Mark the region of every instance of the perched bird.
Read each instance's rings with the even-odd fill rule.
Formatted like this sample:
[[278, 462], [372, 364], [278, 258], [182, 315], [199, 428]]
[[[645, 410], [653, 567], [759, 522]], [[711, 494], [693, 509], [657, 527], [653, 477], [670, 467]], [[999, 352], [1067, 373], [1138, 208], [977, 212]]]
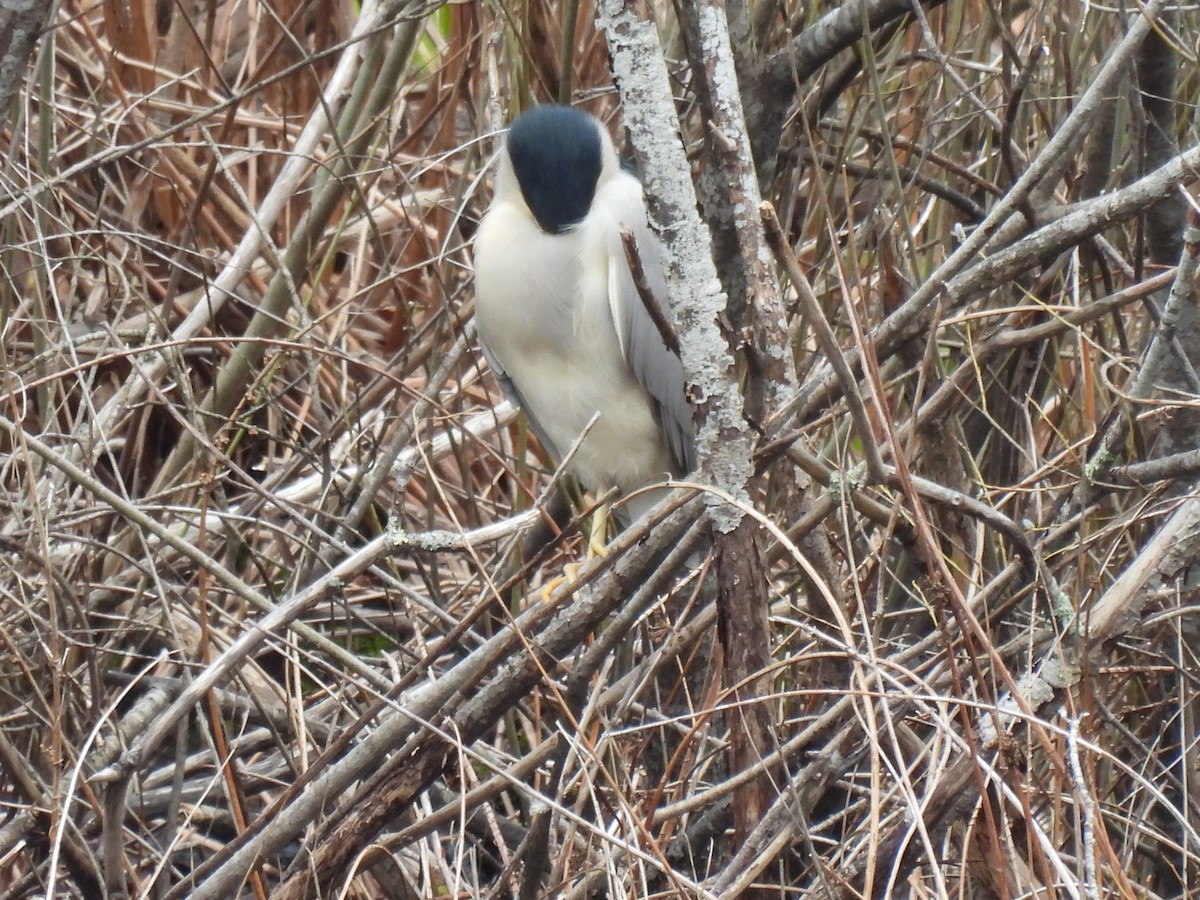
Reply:
[[[509, 398], [522, 407], [541, 442], [558, 461], [571, 450], [598, 412], [599, 416], [570, 461], [569, 470], [586, 487], [601, 493], [615, 487], [624, 493], [690, 470], [694, 462], [693, 420], [679, 354], [668, 345], [672, 322], [657, 239], [649, 228], [642, 187], [637, 177], [622, 168], [609, 134], [596, 118], [569, 107], [546, 105], [529, 110], [512, 123], [500, 158], [493, 200], [478, 229], [474, 249], [477, 327], [485, 356]], [[630, 500], [626, 519], [636, 519], [661, 499], [651, 492]], [[633, 237], [642, 274], [635, 275], [622, 239], [623, 229]]]

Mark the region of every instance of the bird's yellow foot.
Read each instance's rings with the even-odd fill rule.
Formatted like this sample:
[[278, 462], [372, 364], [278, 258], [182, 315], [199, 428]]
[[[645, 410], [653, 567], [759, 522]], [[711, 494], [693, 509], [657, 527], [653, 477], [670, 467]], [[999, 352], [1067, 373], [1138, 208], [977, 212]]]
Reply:
[[[609, 520], [608, 504], [602, 504], [594, 510], [587, 548], [585, 563], [597, 557], [602, 558], [607, 556], [606, 540]], [[553, 594], [563, 583], [574, 584], [577, 580], [582, 564], [576, 563], [569, 563], [563, 566], [564, 575], [553, 578], [541, 588], [541, 597], [543, 602], [549, 603]]]

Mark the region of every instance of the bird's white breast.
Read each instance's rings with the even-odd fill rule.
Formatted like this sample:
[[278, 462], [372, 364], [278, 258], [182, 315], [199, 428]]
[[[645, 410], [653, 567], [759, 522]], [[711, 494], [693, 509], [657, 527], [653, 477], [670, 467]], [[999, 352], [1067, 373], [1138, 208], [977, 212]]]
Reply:
[[608, 255], [611, 233], [620, 226], [612, 216], [593, 212], [570, 234], [548, 235], [539, 229], [519, 202], [494, 202], [480, 226], [475, 247], [477, 322], [481, 339], [520, 393], [530, 414], [552, 442], [551, 452], [560, 457], [571, 449], [597, 412], [600, 416], [573, 458], [569, 469], [592, 490], [633, 489], [669, 473], [673, 465], [646, 393], [622, 356], [609, 306]]

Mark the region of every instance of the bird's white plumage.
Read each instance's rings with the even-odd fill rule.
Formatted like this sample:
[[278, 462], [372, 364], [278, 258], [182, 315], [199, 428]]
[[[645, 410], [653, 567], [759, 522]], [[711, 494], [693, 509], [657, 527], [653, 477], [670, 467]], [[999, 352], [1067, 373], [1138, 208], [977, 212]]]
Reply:
[[[514, 392], [549, 451], [560, 459], [572, 448], [598, 412], [598, 417], [573, 457], [569, 469], [590, 489], [630, 491], [680, 470], [680, 461], [661, 424], [664, 401], [643, 383], [645, 376], [631, 365], [631, 342], [654, 347], [654, 354], [670, 354], [657, 334], [647, 334], [644, 320], [649, 318], [633, 290], [620, 238], [622, 226], [631, 229], [657, 270], [657, 256], [647, 224], [641, 184], [621, 169], [607, 133], [600, 128], [604, 161], [595, 197], [585, 218], [563, 234], [548, 234], [538, 226], [524, 200], [507, 153], [502, 153], [493, 201], [479, 228], [475, 241], [476, 312], [478, 328], [490, 364]], [[657, 393], [671, 394], [689, 417], [682, 389], [682, 370], [671, 369], [670, 384]], [[654, 502], [652, 498], [634, 504], [635, 517]], [[629, 329], [632, 314], [641, 330]], [[665, 361], [677, 368], [677, 356]]]

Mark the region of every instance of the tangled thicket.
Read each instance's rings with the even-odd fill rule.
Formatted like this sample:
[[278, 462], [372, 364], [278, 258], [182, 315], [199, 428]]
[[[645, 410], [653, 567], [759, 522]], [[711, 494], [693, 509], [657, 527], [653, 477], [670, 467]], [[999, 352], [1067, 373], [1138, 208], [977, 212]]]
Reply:
[[[743, 603], [769, 606], [769, 664], [756, 681], [733, 684], [735, 636], [716, 624], [731, 587], [713, 576], [706, 504], [729, 507], [721, 491], [679, 487], [668, 512], [623, 533], [573, 581], [543, 589], [584, 553], [588, 510], [552, 521], [566, 488], [488, 375], [473, 339], [470, 240], [486, 200], [497, 128], [532, 101], [571, 100], [619, 127], [644, 111], [609, 69], [617, 0], [434, 3], [334, 0], [60, 0], [0, 123], [0, 462], [0, 887], [6, 896], [153, 897], [1188, 896], [1200, 877], [1200, 703], [1196, 696], [1200, 321], [1196, 299], [1198, 15], [1193, 7], [883, 1], [728, 3], [729, 25], [708, 0], [654, 4], [681, 129], [731, 308], [723, 318], [754, 440], [747, 504], [764, 583], [739, 585]], [[731, 44], [766, 214], [722, 190], [749, 152], [715, 95]], [[754, 713], [765, 716], [772, 745], [745, 771], [734, 748]], [[774, 314], [790, 341], [783, 372], [759, 341]], [[768, 798], [753, 822], [737, 815], [754, 796]], [[774, 262], [754, 270], [751, 233]]]

